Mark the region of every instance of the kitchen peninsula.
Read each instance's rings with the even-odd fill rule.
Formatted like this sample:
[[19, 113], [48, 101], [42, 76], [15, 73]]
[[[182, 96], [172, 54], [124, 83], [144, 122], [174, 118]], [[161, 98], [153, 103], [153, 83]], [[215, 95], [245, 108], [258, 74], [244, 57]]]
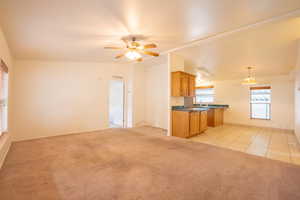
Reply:
[[210, 104], [203, 106], [195, 103], [193, 107], [175, 106], [172, 107], [172, 136], [180, 137], [183, 138], [187, 138], [195, 136], [201, 133], [205, 132], [208, 126], [214, 127], [223, 125], [224, 119], [224, 110], [228, 108], [228, 105], [222, 105]]

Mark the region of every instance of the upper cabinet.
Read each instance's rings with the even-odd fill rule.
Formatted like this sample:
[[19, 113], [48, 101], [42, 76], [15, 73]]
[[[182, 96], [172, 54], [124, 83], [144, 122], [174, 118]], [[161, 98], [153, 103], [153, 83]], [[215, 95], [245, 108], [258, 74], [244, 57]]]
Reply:
[[192, 75], [189, 75], [189, 96], [195, 96], [196, 82], [196, 76]]
[[196, 80], [195, 82], [196, 77], [195, 75], [189, 74], [185, 72], [179, 71], [175, 72], [172, 72], [172, 91], [171, 95], [174, 96], [195, 96], [195, 88]]

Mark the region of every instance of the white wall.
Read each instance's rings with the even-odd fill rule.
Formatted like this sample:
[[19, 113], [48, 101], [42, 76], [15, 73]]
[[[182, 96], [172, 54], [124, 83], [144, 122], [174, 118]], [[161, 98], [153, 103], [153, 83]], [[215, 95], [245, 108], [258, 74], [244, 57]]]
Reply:
[[[170, 74], [172, 72], [181, 71], [185, 71], [185, 62], [183, 57], [173, 53], [170, 53], [168, 57], [168, 62]], [[184, 105], [184, 97], [175, 97], [171, 96], [170, 99], [170, 105], [173, 106], [180, 106]]]
[[133, 112], [128, 115], [132, 115], [130, 124], [132, 124], [132, 126], [140, 126], [145, 124], [145, 70], [144, 65], [140, 64], [134, 64], [132, 68], [131, 79], [130, 85], [131, 91], [129, 92], [133, 95], [131, 95], [132, 98], [128, 101], [131, 101], [131, 105], [130, 103], [127, 105], [132, 106], [129, 110], [129, 112], [131, 111]]
[[183, 57], [174, 53], [170, 53], [168, 57], [169, 61], [168, 61], [169, 63], [171, 72], [180, 71], [185, 71], [184, 66], [185, 68], [185, 61]]
[[169, 93], [170, 92], [169, 85], [169, 72], [168, 59], [166, 55], [163, 55], [158, 58], [149, 60], [146, 60], [142, 63], [134, 64], [134, 68], [132, 85], [134, 93], [133, 96], [133, 106], [134, 104], [133, 112], [134, 116], [133, 119], [133, 123], [135, 126], [148, 125], [164, 129], [168, 129], [169, 113], [169, 100], [170, 102]]
[[294, 130], [294, 79], [289, 76], [277, 76], [275, 77], [271, 77], [257, 78], [258, 82], [265, 85], [270, 85], [272, 89], [271, 116], [272, 120], [258, 120], [250, 119], [249, 92], [249, 87], [241, 85], [241, 80], [227, 81], [221, 81], [215, 82], [215, 103], [225, 104], [229, 104], [230, 108], [225, 113], [225, 123], [230, 123], [248, 125], [257, 126], [278, 128], [283, 129], [287, 129]]
[[295, 71], [295, 133], [297, 137], [299, 142], [300, 142], [300, 44], [298, 40], [298, 53], [296, 66]]
[[[4, 62], [8, 65], [9, 71], [9, 89], [10, 91], [13, 71], [13, 66], [12, 68], [13, 63], [9, 48], [8, 47], [5, 37], [0, 26], [0, 58], [4, 60]], [[8, 131], [10, 133], [0, 136], [0, 169], [2, 165], [7, 152], [8, 152], [11, 142], [11, 133], [10, 129], [12, 122], [13, 121], [9, 120]], [[8, 101], [9, 109], [9, 115], [10, 117], [11, 109], [11, 102], [10, 93], [9, 96], [9, 103]]]
[[296, 72], [295, 90], [295, 133], [298, 138], [299, 142], [300, 140], [300, 65]]
[[168, 76], [169, 72], [168, 70], [168, 66], [167, 62], [163, 64], [155, 64], [145, 67], [145, 123], [155, 127], [163, 128], [164, 129], [168, 129], [169, 102], [169, 96], [168, 89], [169, 91]]
[[12, 115], [14, 123], [12, 124], [11, 129], [15, 140], [21, 140], [52, 136], [70, 133], [82, 132], [101, 129], [108, 128], [109, 124], [108, 115], [108, 103], [109, 81], [114, 76], [121, 76], [125, 78], [126, 95], [127, 97], [128, 86], [131, 81], [132, 76], [131, 74], [132, 70], [130, 65], [124, 65], [108, 63], [67, 62], [51, 62], [19, 60], [15, 62], [15, 67], [13, 87], [13, 98], [17, 100], [13, 105], [14, 109]]

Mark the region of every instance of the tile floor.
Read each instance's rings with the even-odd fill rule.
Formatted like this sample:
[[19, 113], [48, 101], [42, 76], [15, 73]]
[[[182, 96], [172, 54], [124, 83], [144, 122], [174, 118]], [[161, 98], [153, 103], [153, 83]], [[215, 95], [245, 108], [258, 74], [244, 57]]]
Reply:
[[194, 141], [205, 143], [244, 152], [246, 153], [264, 157], [272, 159], [295, 164], [300, 165], [300, 145], [297, 140], [295, 135], [289, 131], [277, 130], [266, 128], [249, 127], [241, 126], [225, 125], [220, 127], [210, 128], [204, 133], [190, 139]]

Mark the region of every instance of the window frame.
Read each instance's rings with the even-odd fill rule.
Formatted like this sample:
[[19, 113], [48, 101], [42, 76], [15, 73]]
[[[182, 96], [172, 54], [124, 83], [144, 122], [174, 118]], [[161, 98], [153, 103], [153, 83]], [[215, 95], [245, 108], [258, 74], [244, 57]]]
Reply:
[[[250, 115], [250, 119], [253, 120], [265, 120], [270, 121], [272, 118], [272, 111], [271, 106], [272, 102], [272, 98], [270, 98], [270, 102], [271, 103], [252, 103], [252, 92], [250, 91], [255, 90], [264, 90], [269, 89], [270, 91], [270, 97], [272, 96], [272, 90], [271, 86], [260, 86], [256, 87], [250, 87], [249, 90], [249, 101], [250, 113], [249, 111]], [[256, 118], [252, 117], [252, 104], [267, 104], [269, 107], [269, 118]]]
[[215, 101], [215, 90], [214, 92], [215, 88], [213, 85], [208, 85], [210, 86], [198, 86], [194, 89], [196, 90], [199, 89], [213, 89], [213, 95], [212, 93], [213, 99], [213, 101], [211, 102], [197, 102], [197, 97], [196, 93], [198, 92], [195, 91], [195, 103], [198, 104], [205, 104], [214, 103]]
[[[0, 137], [9, 131], [7, 129], [8, 127], [8, 103], [9, 77], [9, 71], [7, 66], [4, 60], [0, 59], [0, 74], [1, 72], [0, 81], [1, 81], [0, 88], [0, 130]], [[5, 110], [5, 114], [4, 112]], [[4, 119], [5, 117], [5, 120]], [[4, 123], [5, 122], [5, 125]]]

